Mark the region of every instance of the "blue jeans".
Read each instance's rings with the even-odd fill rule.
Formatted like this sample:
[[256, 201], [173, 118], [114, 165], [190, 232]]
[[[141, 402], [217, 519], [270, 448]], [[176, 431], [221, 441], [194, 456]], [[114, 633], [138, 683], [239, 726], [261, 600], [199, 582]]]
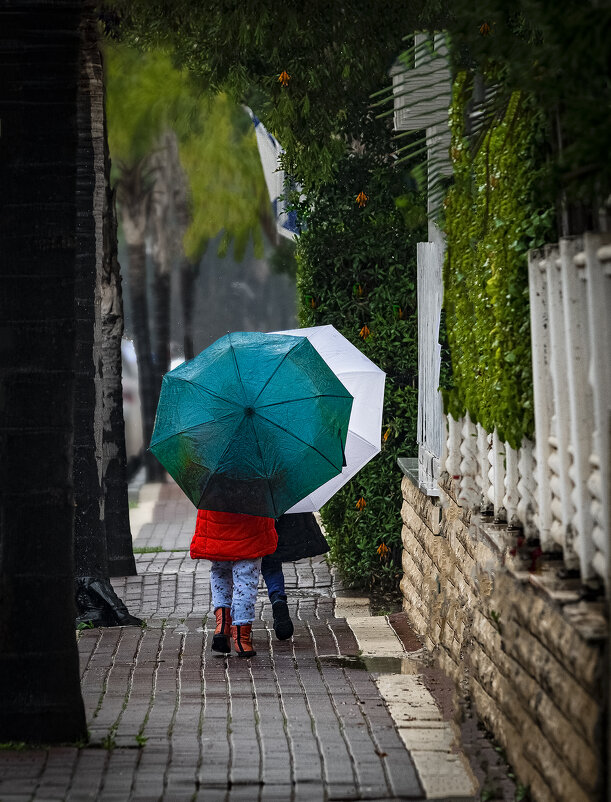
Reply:
[[273, 601], [272, 596], [279, 595], [285, 595], [285, 585], [282, 567], [282, 561], [278, 559], [272, 554], [264, 556], [261, 563], [261, 572], [267, 588], [269, 598]]

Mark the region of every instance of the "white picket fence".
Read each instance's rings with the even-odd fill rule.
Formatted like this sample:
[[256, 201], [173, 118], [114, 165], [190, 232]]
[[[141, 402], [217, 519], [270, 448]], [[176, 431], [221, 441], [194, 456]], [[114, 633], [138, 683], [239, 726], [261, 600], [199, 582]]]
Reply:
[[456, 422], [451, 416], [445, 416], [447, 439], [441, 464], [459, 483], [459, 503], [476, 512], [492, 512], [496, 520], [505, 522], [509, 528], [521, 527], [528, 537], [538, 537], [544, 552], [561, 552], [566, 568], [578, 570], [583, 582], [601, 580], [609, 590], [610, 541], [611, 317], [611, 239], [608, 235], [586, 234], [584, 238], [568, 238], [529, 255], [529, 271], [535, 416], [535, 442], [524, 440], [517, 451], [470, 420], [468, 415]]

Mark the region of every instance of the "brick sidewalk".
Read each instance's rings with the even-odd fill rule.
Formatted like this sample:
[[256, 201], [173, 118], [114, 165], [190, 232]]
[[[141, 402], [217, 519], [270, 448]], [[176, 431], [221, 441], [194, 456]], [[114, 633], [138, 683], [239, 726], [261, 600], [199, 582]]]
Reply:
[[151, 800], [221, 802], [354, 800], [422, 799], [424, 795], [411, 760], [371, 674], [333, 659], [358, 653], [359, 646], [346, 620], [333, 617], [333, 580], [324, 559], [286, 566], [287, 587], [296, 629], [293, 641], [277, 642], [271, 627], [271, 609], [261, 586], [253, 633], [258, 653], [251, 661], [212, 655], [209, 646], [212, 629], [208, 563], [191, 561], [186, 552], [195, 520], [194, 509], [174, 484], [163, 485], [150, 521], [139, 526], [134, 547], [162, 548], [159, 552], [137, 554], [138, 576], [112, 580], [131, 612], [147, 620], [146, 628], [113, 628], [84, 631], [79, 636], [83, 692], [90, 734], [89, 746], [0, 752], [0, 802], [103, 801]]

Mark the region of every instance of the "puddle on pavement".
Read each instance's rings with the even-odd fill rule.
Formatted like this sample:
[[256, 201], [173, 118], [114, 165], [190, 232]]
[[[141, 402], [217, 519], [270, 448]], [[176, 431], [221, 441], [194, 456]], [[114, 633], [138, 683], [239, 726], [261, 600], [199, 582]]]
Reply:
[[372, 674], [416, 674], [422, 672], [422, 663], [416, 659], [382, 656], [349, 656], [321, 655], [318, 659], [324, 665], [332, 665], [340, 667], [366, 671]]

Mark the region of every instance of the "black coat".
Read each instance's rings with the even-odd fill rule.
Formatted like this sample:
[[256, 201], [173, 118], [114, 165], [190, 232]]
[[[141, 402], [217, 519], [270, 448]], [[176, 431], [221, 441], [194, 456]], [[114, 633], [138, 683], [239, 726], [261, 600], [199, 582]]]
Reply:
[[330, 549], [313, 513], [296, 513], [294, 514], [285, 514], [276, 520], [276, 528], [278, 535], [278, 545], [276, 551], [271, 556], [285, 562], [289, 562], [326, 553]]

